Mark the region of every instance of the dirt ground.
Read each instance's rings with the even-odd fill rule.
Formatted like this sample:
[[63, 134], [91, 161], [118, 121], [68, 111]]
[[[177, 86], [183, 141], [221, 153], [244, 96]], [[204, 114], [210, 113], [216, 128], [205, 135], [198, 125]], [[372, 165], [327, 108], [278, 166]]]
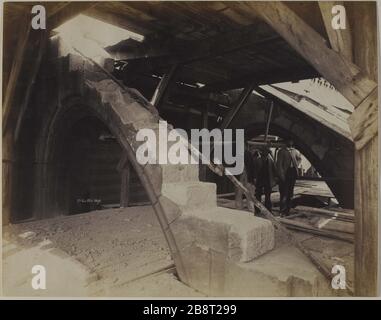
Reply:
[[92, 284], [94, 295], [99, 296], [199, 296], [200, 294], [179, 281], [174, 274], [173, 262], [170, 256], [167, 245], [151, 206], [135, 207], [103, 210], [70, 216], [59, 217], [50, 219], [7, 226], [3, 229], [4, 236], [26, 247], [36, 245], [45, 240], [50, 240], [53, 246], [62, 250], [79, 261], [98, 275], [99, 280]]
[[[86, 266], [89, 270], [97, 275], [98, 280], [91, 283], [91, 291], [93, 296], [148, 297], [165, 296], [170, 297], [201, 296], [202, 294], [185, 285], [177, 279], [171, 257], [164, 237], [151, 206], [134, 207], [102, 210], [70, 216], [61, 217], [7, 226], [3, 228], [4, 236], [8, 239], [24, 247], [35, 246], [42, 242], [47, 240], [51, 241], [51, 246], [60, 249]], [[315, 236], [299, 232], [293, 232], [308, 249], [312, 251], [330, 268], [335, 264], [341, 264], [345, 266], [347, 271], [347, 281], [352, 282], [353, 276], [353, 244]], [[286, 239], [277, 232], [277, 246], [285, 244]]]

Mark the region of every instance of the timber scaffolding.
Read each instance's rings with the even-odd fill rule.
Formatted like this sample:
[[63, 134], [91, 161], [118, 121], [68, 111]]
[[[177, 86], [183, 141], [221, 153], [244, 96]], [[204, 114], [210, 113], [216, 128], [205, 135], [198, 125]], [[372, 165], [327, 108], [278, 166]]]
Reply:
[[[236, 103], [224, 117], [221, 127], [229, 127], [252, 91], [261, 85], [286, 81], [292, 81], [321, 76], [326, 79], [354, 105], [355, 109], [349, 120], [355, 148], [355, 237], [356, 253], [355, 295], [375, 295], [377, 291], [377, 174], [377, 137], [376, 38], [374, 4], [345, 3], [350, 27], [331, 33], [329, 3], [253, 3], [249, 2], [229, 3], [175, 3], [156, 4], [152, 2], [138, 3], [101, 3], [72, 3], [48, 4], [48, 32], [80, 12], [145, 35], [147, 41], [139, 43], [130, 39], [114, 47], [106, 48], [113, 58], [128, 62], [124, 72], [138, 75], [132, 80], [120, 74], [123, 85], [118, 79], [114, 79], [120, 87], [134, 85], [147, 95], [153, 96], [152, 100], [159, 112], [165, 114], [165, 109], [182, 96], [195, 96], [191, 107], [202, 114], [204, 127], [208, 125], [208, 118], [211, 113], [219, 113], [217, 104], [211, 104], [214, 95], [220, 91], [238, 88], [245, 88]], [[7, 85], [3, 113], [4, 166], [3, 187], [11, 180], [11, 168], [14, 156], [12, 146], [18, 135], [30, 97], [30, 92], [39, 68], [26, 68], [31, 57], [26, 54], [27, 49], [37, 48], [37, 61], [41, 61], [46, 42], [32, 31], [23, 33], [18, 37], [7, 37], [5, 41], [11, 52], [17, 52], [13, 59], [5, 54], [4, 81]], [[25, 10], [24, 4], [6, 4], [5, 11], [9, 18], [4, 24], [11, 28], [14, 24], [29, 27], [19, 20], [30, 10], [31, 3]], [[228, 176], [235, 186], [241, 189], [249, 200], [253, 202], [274, 225], [289, 234], [278, 220], [261, 205], [235, 177]], [[17, 80], [21, 74], [27, 79], [26, 96], [15, 102], [15, 92], [20, 90]], [[292, 240], [318, 267], [326, 276], [332, 275], [299, 242]], [[219, 174], [224, 174], [225, 168], [211, 164], [209, 168]], [[3, 205], [8, 212], [12, 198], [6, 195]], [[157, 79], [151, 75], [160, 75], [161, 79], [157, 87]], [[209, 107], [200, 110], [200, 103]]]

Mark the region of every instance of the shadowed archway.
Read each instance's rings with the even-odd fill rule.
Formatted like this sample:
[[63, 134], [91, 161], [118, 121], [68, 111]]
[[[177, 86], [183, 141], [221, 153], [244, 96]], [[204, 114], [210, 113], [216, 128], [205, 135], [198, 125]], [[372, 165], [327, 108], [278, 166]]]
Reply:
[[[269, 129], [269, 134], [278, 136], [286, 139], [290, 138], [295, 142], [295, 146], [299, 149], [319, 172], [330, 188], [342, 207], [347, 208], [353, 208], [354, 204], [354, 147], [353, 142], [344, 136], [326, 127], [321, 123], [314, 119], [308, 117], [301, 112], [285, 104], [275, 103]], [[232, 122], [230, 127], [235, 128], [241, 128], [245, 129], [246, 138], [250, 139], [254, 137], [265, 133], [269, 106], [269, 101], [253, 94], [249, 99], [239, 114]]]

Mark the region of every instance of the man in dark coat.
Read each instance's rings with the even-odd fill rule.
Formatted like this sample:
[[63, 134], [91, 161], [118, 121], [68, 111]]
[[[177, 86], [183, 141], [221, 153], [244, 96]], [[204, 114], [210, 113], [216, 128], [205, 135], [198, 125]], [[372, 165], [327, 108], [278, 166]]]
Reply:
[[280, 207], [280, 211], [281, 215], [288, 215], [291, 205], [291, 200], [293, 197], [294, 188], [297, 176], [297, 172], [299, 164], [301, 160], [300, 152], [293, 148], [293, 141], [291, 140], [286, 141], [286, 146], [284, 146], [278, 151], [277, 156], [277, 169], [279, 176]]
[[[240, 177], [240, 182], [248, 189], [251, 194], [255, 194], [255, 175], [253, 157], [253, 151], [251, 147], [250, 147], [248, 143], [245, 148], [244, 155], [244, 170]], [[236, 206], [241, 209], [243, 208], [242, 197], [242, 191], [238, 189], [236, 191]], [[248, 202], [247, 206], [250, 211], [254, 211], [254, 205], [250, 202]]]
[[254, 155], [250, 148], [245, 148], [244, 155], [244, 166], [246, 171], [247, 181], [248, 183], [255, 184], [254, 179], [255, 181], [254, 170], [254, 161], [253, 159]]
[[257, 200], [261, 201], [262, 195], [265, 194], [265, 207], [271, 211], [272, 207], [271, 196], [271, 192], [273, 187], [276, 183], [277, 175], [275, 164], [273, 158], [269, 149], [265, 147], [260, 152], [259, 156], [254, 159], [254, 164], [256, 180], [256, 184], [255, 185], [256, 189], [255, 194]]

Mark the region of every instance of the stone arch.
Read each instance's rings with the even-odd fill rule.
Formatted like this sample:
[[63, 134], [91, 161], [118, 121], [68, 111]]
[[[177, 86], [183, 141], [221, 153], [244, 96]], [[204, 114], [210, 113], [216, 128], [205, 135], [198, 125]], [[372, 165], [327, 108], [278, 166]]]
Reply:
[[[270, 124], [269, 129], [269, 134], [278, 136], [284, 139], [291, 139], [295, 142], [295, 147], [302, 152], [315, 168], [320, 172], [322, 172], [323, 167], [321, 166], [321, 162], [317, 155], [313, 151], [306, 143], [295, 134], [291, 131], [286, 130], [282, 127], [276, 124]], [[266, 129], [266, 123], [262, 122], [258, 123], [253, 123], [246, 127], [245, 132], [245, 136], [249, 139], [255, 137], [264, 133]]]
[[[29, 180], [33, 190], [30, 203], [33, 213], [26, 218], [45, 218], [64, 213], [65, 209], [54, 194], [60, 191], [52, 187], [56, 172], [52, 166], [51, 162], [55, 157], [60, 147], [65, 135], [65, 131], [69, 130], [71, 125], [84, 117], [93, 116], [103, 122], [116, 138], [126, 154], [130, 163], [137, 173], [153, 207], [167, 242], [180, 277], [187, 283], [187, 278], [184, 265], [170, 224], [180, 217], [182, 208], [168, 197], [162, 194], [162, 184], [187, 180], [198, 183], [198, 165], [187, 168], [180, 166], [140, 165], [135, 158], [135, 152], [139, 144], [135, 139], [135, 135], [140, 128], [148, 128], [157, 129], [158, 116], [147, 109], [153, 108], [146, 99], [137, 91], [129, 88], [122, 88], [116, 83], [105, 76], [100, 74], [97, 69], [86, 63], [79, 57], [72, 54], [57, 60], [55, 66], [57, 70], [56, 79], [50, 79], [52, 83], [58, 84], [58, 89], [49, 94], [36, 98], [33, 104], [42, 108], [39, 120], [37, 115], [30, 119], [26, 118], [21, 127], [28, 127], [20, 133], [21, 140], [26, 139], [18, 147], [21, 156], [27, 152], [30, 156], [30, 162], [37, 164], [33, 170], [23, 172], [18, 177], [23, 180]], [[15, 187], [13, 204], [22, 193], [27, 194], [28, 190], [24, 188], [21, 192], [17, 189], [23, 181]], [[11, 218], [14, 222], [20, 219], [20, 215], [13, 212]], [[25, 151], [22, 146], [26, 144], [30, 145], [32, 150]], [[206, 184], [210, 191], [214, 191], [213, 186]], [[37, 114], [36, 110], [29, 108], [29, 112]], [[33, 130], [33, 137], [28, 137]]]
[[[327, 178], [327, 183], [342, 207], [347, 208], [353, 208], [354, 202], [354, 175], [354, 147], [353, 142], [346, 137], [338, 133], [290, 106], [275, 101], [272, 118], [269, 129], [270, 134], [274, 134], [287, 138], [292, 138], [296, 145], [315, 167], [323, 177]], [[253, 94], [231, 124], [233, 128], [244, 128], [247, 137], [253, 137], [256, 135], [263, 134], [265, 130], [268, 112], [270, 106], [268, 101]]]
[[[107, 130], [113, 131], [94, 110], [77, 97], [62, 103], [60, 108], [43, 130], [46, 133], [40, 137], [37, 157], [44, 163], [49, 165], [44, 166], [40, 175], [35, 178], [42, 180], [40, 184], [51, 186], [42, 190], [40, 195], [41, 203], [37, 204], [36, 212], [43, 218], [58, 215], [73, 213], [70, 203], [70, 194], [71, 188], [69, 184], [72, 177], [68, 172], [68, 164], [73, 151], [70, 147], [69, 143], [74, 143], [69, 141], [72, 130], [81, 123], [84, 124], [91, 122], [90, 127], [92, 131], [96, 131], [103, 127]], [[83, 138], [90, 138], [88, 135]]]

